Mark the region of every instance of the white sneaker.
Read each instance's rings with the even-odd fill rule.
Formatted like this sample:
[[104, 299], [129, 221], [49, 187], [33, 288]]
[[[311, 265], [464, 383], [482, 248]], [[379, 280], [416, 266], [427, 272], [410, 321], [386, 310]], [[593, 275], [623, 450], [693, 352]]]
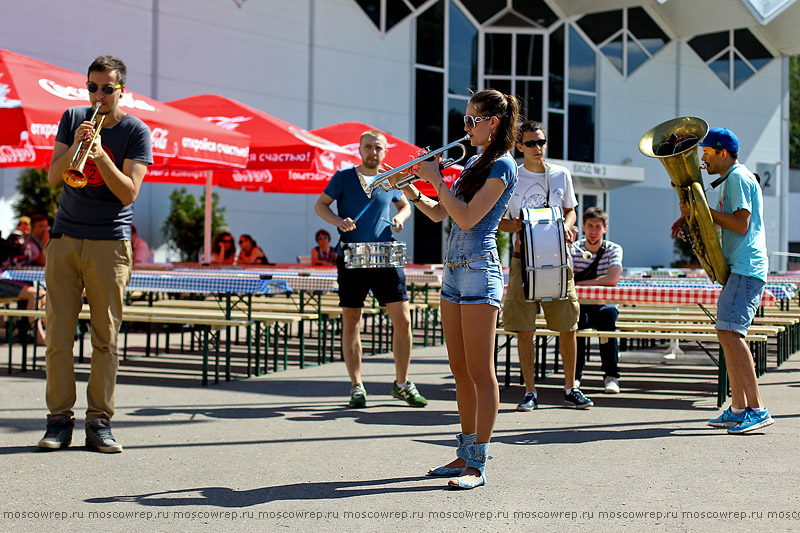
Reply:
[[604, 392], [608, 394], [616, 394], [620, 393], [620, 389], [618, 379], [614, 377], [610, 376], [606, 376], [604, 379]]
[[578, 388], [579, 389], [581, 384], [581, 380], [579, 379], [575, 379], [574, 382], [574, 388]]

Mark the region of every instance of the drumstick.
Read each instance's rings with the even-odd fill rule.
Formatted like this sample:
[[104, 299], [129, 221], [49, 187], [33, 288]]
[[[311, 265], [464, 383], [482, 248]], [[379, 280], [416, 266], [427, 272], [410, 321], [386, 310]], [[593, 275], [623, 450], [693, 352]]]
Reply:
[[365, 206], [361, 211], [353, 220], [354, 223], [363, 215], [370, 206], [372, 202], [374, 199], [367, 204]]
[[396, 225], [395, 224], [394, 222], [386, 218], [382, 218], [380, 219], [392, 226]]

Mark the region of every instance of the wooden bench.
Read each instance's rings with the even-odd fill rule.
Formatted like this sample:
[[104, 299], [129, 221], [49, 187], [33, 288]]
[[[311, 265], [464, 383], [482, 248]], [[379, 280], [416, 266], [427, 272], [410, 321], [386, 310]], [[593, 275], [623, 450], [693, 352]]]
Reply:
[[[580, 337], [596, 337], [601, 339], [614, 338], [663, 340], [673, 339], [703, 342], [718, 342], [716, 334], [705, 332], [661, 331], [653, 329], [649, 331], [616, 331], [610, 332], [591, 330], [580, 330], [575, 333]], [[714, 363], [718, 366], [717, 393], [717, 406], [721, 408], [728, 396], [728, 381], [724, 353], [720, 346], [718, 358], [714, 358], [711, 353], [704, 349]], [[752, 347], [756, 366], [758, 366], [757, 358], [766, 358], [766, 349], [767, 335], [763, 334], [748, 333], [745, 338], [745, 342], [750, 342]], [[507, 339], [506, 346], [506, 386], [510, 386], [510, 343]], [[558, 336], [558, 332], [537, 328], [536, 337], [549, 336]], [[515, 332], [499, 329], [497, 335], [517, 336]]]
[[[208, 385], [208, 353], [211, 340], [209, 336], [211, 330], [219, 331], [223, 328], [234, 327], [249, 327], [253, 321], [239, 318], [231, 319], [208, 317], [179, 317], [163, 315], [147, 315], [127, 314], [123, 312], [123, 322], [139, 322], [181, 324], [189, 323], [200, 328], [202, 335], [203, 356], [202, 363], [202, 385]], [[45, 310], [20, 310], [0, 309], [0, 316], [4, 316], [12, 325], [14, 318], [42, 319], [45, 315]], [[215, 383], [219, 382], [219, 346], [217, 342], [217, 353], [215, 367]], [[87, 309], [81, 311], [78, 316], [78, 320], [87, 321], [91, 319], [90, 313]], [[230, 354], [226, 353], [226, 380], [230, 380]], [[12, 347], [9, 343], [9, 352], [8, 373], [12, 374]], [[21, 368], [23, 372], [27, 370], [26, 354], [23, 349]], [[35, 350], [32, 366], [36, 370]], [[82, 349], [78, 361], [83, 362]], [[250, 371], [250, 362], [248, 358], [248, 376]]]

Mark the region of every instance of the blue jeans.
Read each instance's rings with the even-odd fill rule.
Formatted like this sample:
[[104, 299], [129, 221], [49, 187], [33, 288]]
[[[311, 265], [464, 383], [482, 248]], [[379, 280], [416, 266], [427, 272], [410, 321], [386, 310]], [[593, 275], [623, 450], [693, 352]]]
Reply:
[[754, 277], [731, 273], [719, 296], [718, 303], [716, 329], [733, 331], [745, 337], [759, 307], [765, 286], [765, 282]]
[[[578, 329], [594, 328], [599, 331], [616, 331], [615, 325], [619, 312], [615, 305], [591, 305], [581, 304], [579, 318]], [[615, 337], [599, 345], [601, 361], [601, 366], [604, 376], [619, 378], [619, 354], [618, 341]], [[585, 362], [585, 353], [586, 337], [577, 337], [577, 353], [575, 378], [581, 380]]]

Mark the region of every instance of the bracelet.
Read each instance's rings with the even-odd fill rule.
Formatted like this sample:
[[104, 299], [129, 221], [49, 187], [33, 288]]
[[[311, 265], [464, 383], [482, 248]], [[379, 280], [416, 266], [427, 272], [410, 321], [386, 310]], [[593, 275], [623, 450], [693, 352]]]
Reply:
[[416, 199], [413, 199], [409, 198], [409, 200], [410, 202], [415, 204], [422, 200], [422, 196], [421, 192], [418, 192], [418, 195]]

